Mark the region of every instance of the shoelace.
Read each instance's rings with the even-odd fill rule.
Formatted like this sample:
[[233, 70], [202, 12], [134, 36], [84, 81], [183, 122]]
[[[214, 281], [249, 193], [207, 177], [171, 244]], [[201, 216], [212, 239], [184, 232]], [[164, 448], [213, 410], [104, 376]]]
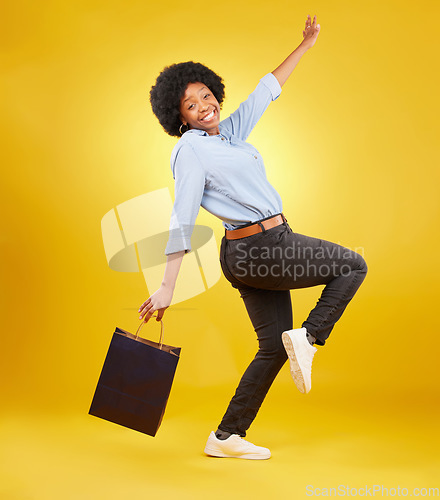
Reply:
[[254, 448], [258, 448], [257, 446], [244, 439], [244, 438], [238, 435], [234, 435], [237, 436], [239, 439], [241, 444], [254, 449]]

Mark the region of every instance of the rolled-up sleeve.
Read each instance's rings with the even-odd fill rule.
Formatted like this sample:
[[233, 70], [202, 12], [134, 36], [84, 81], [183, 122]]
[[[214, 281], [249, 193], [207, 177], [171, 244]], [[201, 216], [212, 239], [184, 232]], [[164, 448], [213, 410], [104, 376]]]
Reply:
[[260, 82], [264, 84], [270, 91], [272, 96], [273, 101], [277, 99], [280, 95], [282, 90], [277, 78], [271, 73], [268, 73], [260, 79]]
[[267, 108], [270, 103], [278, 98], [281, 92], [281, 87], [277, 79], [271, 72], [261, 78], [256, 88], [248, 97], [245, 101], [241, 103], [237, 110], [233, 113], [225, 120], [221, 122], [223, 127], [227, 129], [232, 134], [245, 142], [252, 130]]
[[170, 222], [168, 242], [165, 251], [166, 255], [178, 252], [184, 249], [187, 254], [191, 249], [191, 237], [197, 216], [200, 208], [205, 186], [205, 173], [202, 165], [190, 144], [184, 144], [179, 150], [174, 160], [173, 170], [173, 174], [175, 181], [175, 199]]

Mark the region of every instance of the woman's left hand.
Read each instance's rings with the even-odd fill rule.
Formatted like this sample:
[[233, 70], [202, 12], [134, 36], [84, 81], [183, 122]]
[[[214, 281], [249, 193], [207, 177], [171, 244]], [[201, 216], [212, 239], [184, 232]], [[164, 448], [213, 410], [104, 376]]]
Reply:
[[317, 39], [318, 35], [320, 31], [320, 24], [317, 24], [317, 16], [315, 15], [312, 22], [310, 14], [308, 16], [305, 25], [305, 30], [303, 30], [303, 40], [301, 44], [308, 49], [312, 47], [315, 43]]

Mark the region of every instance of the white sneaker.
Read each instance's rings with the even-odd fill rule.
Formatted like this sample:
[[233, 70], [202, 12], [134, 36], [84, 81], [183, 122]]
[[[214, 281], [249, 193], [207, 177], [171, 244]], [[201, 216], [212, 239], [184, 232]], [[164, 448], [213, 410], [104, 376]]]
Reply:
[[298, 329], [293, 329], [282, 333], [282, 340], [290, 361], [290, 369], [292, 377], [297, 387], [301, 393], [308, 393], [311, 388], [311, 368], [313, 357], [317, 349], [310, 344], [306, 336], [307, 331], [305, 327]]
[[225, 440], [221, 440], [216, 437], [214, 432], [211, 432], [205, 447], [204, 452], [208, 455], [216, 457], [229, 458], [256, 459], [267, 459], [271, 457], [271, 454], [269, 449], [263, 447], [259, 447], [245, 440], [240, 436], [234, 433]]

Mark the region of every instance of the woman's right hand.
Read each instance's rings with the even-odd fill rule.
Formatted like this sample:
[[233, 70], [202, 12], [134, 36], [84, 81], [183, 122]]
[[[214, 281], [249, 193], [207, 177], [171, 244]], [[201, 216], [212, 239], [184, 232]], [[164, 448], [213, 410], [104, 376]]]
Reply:
[[320, 30], [320, 24], [317, 24], [317, 16], [315, 15], [312, 22], [311, 16], [309, 14], [305, 23], [305, 30], [303, 30], [303, 42], [300, 44], [308, 49], [312, 47], [315, 43], [319, 34]]
[[156, 321], [160, 321], [163, 316], [165, 311], [169, 306], [173, 297], [174, 289], [166, 286], [167, 285], [161, 285], [161, 287], [148, 298], [140, 307], [138, 311], [140, 314], [139, 320], [140, 319], [144, 318], [144, 322], [148, 322], [155, 312], [158, 311], [157, 317]]

